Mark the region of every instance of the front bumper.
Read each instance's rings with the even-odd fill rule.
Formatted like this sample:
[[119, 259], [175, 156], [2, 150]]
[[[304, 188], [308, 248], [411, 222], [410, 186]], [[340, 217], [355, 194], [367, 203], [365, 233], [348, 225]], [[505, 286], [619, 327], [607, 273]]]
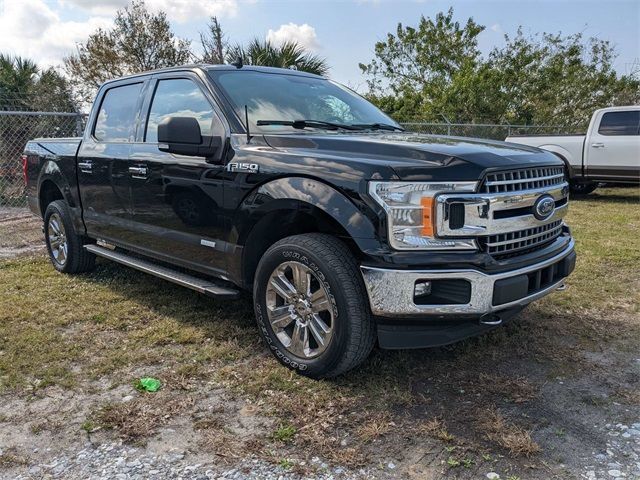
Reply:
[[[362, 266], [361, 270], [369, 297], [372, 312], [375, 316], [387, 318], [435, 318], [439, 319], [469, 317], [487, 318], [498, 317], [497, 312], [518, 309], [550, 293], [563, 285], [564, 279], [574, 270], [576, 257], [573, 239], [561, 253], [543, 261], [515, 270], [493, 274], [488, 274], [475, 270], [396, 270]], [[456, 280], [468, 283], [468, 293], [461, 303], [417, 303], [414, 294], [416, 282], [437, 282], [444, 280]]]

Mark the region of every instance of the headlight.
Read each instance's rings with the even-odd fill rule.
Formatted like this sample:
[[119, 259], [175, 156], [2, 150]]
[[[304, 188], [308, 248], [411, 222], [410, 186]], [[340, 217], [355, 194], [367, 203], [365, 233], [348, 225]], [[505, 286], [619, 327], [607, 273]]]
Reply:
[[389, 230], [388, 234], [391, 247], [398, 250], [437, 250], [460, 249], [476, 249], [475, 241], [471, 240], [458, 239], [452, 240], [436, 238], [435, 221], [434, 197], [439, 193], [450, 192], [474, 192], [477, 182], [444, 183], [410, 182], [381, 182], [375, 181], [369, 183], [369, 193], [386, 211]]

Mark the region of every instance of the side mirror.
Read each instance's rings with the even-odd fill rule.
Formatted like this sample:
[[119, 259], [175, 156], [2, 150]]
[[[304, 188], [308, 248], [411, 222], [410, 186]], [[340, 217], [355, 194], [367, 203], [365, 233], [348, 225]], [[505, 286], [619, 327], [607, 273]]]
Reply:
[[158, 124], [158, 147], [160, 151], [177, 154], [184, 155], [207, 157], [215, 156], [222, 144], [222, 137], [202, 136], [199, 123], [194, 117], [167, 117]]

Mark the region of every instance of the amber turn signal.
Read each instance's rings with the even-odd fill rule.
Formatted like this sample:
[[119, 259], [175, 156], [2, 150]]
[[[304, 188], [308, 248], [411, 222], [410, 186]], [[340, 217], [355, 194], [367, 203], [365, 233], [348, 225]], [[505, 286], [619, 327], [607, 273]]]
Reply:
[[421, 197], [422, 212], [422, 216], [423, 224], [421, 232], [423, 236], [434, 237], [433, 214], [433, 197]]

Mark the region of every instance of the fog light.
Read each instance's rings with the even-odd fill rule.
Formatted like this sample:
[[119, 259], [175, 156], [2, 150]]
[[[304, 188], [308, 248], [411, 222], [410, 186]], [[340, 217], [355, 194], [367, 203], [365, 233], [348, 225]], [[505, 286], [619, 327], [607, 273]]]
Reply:
[[414, 298], [430, 295], [431, 293], [431, 282], [429, 281], [418, 281], [415, 283], [414, 292]]

